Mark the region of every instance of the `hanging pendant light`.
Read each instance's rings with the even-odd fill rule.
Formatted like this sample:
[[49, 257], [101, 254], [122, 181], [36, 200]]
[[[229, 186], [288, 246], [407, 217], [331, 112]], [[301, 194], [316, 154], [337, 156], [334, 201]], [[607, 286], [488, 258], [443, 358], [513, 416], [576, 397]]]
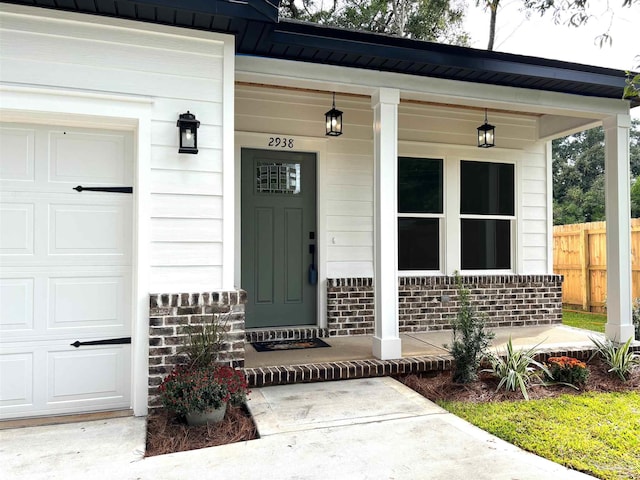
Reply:
[[485, 109], [485, 119], [484, 124], [477, 128], [478, 134], [478, 147], [483, 148], [489, 148], [495, 146], [495, 126], [488, 123], [487, 118], [487, 109]]
[[343, 112], [335, 108], [335, 91], [333, 94], [333, 100], [332, 109], [325, 113], [326, 127], [326, 136], [338, 136], [342, 134], [342, 116]]

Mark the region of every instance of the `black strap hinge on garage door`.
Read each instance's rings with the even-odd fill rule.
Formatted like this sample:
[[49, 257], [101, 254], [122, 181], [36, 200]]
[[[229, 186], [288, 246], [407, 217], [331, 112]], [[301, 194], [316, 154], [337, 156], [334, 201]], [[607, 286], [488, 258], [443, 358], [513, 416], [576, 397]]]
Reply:
[[108, 345], [131, 344], [131, 337], [123, 337], [121, 338], [116, 338], [100, 340], [92, 341], [81, 342], [77, 340], [73, 343], [69, 344], [77, 348], [81, 346]]
[[103, 192], [118, 193], [133, 193], [133, 187], [84, 187], [79, 185], [79, 186], [72, 188], [78, 192], [87, 191]]

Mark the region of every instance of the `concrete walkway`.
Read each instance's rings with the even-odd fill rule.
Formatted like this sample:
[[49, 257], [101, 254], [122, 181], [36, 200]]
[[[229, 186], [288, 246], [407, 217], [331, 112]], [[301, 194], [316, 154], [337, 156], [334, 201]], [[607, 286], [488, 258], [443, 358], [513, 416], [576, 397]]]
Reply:
[[592, 478], [523, 451], [476, 428], [447, 412], [391, 378], [374, 378], [353, 380], [269, 387], [253, 390], [249, 404], [261, 436], [259, 440], [143, 459], [141, 455], [144, 442], [144, 419], [130, 417], [82, 423], [0, 431], [0, 477], [4, 479], [129, 479], [146, 480], [203, 478], [252, 479], [384, 479], [545, 480], [551, 478], [572, 480]]

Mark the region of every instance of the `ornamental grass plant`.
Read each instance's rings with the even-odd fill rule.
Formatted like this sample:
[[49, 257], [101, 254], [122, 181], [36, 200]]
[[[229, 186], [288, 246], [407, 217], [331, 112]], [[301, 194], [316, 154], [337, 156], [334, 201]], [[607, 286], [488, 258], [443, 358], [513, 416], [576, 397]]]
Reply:
[[535, 356], [538, 354], [537, 345], [527, 350], [515, 350], [510, 336], [506, 348], [506, 353], [502, 356], [493, 354], [488, 357], [491, 364], [491, 368], [482, 371], [492, 373], [499, 381], [496, 391], [502, 388], [508, 391], [515, 391], [519, 388], [524, 398], [528, 400], [528, 388], [535, 380], [542, 382], [539, 371], [543, 372], [546, 376], [553, 378], [552, 374], [545, 365], [535, 360]]
[[618, 376], [622, 381], [626, 381], [629, 375], [636, 367], [640, 365], [640, 356], [630, 349], [633, 338], [629, 338], [624, 344], [619, 344], [609, 339], [603, 340], [593, 337], [590, 338], [596, 347], [596, 352], [594, 352], [594, 356], [598, 354], [601, 358], [610, 368], [608, 371]]
[[187, 364], [192, 368], [203, 368], [215, 364], [224, 345], [227, 335], [227, 331], [228, 315], [213, 316], [207, 321], [200, 323], [184, 325], [183, 330], [182, 344], [178, 353], [185, 355], [187, 360]]
[[236, 406], [245, 402], [249, 393], [247, 381], [243, 371], [218, 363], [219, 356], [227, 337], [227, 325], [228, 315], [211, 315], [201, 323], [185, 325], [183, 329], [182, 345], [178, 352], [184, 355], [185, 363], [177, 366], [164, 379], [159, 387], [160, 398], [164, 407], [180, 417], [190, 414], [207, 413], [221, 408], [229, 402]]

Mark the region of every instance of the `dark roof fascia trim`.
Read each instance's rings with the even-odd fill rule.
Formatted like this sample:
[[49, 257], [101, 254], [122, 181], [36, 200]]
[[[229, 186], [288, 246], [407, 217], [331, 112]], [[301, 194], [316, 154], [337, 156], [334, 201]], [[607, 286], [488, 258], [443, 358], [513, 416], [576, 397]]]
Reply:
[[[282, 22], [275, 28], [272, 38], [274, 43], [327, 49], [332, 51], [352, 54], [356, 53], [365, 56], [383, 56], [390, 59], [441, 65], [449, 67], [503, 74], [525, 75], [531, 77], [568, 81], [619, 88], [623, 88], [625, 72], [611, 69], [537, 58], [461, 47], [407, 39], [401, 39], [384, 35], [324, 28], [315, 29], [310, 25], [305, 29], [308, 33], [299, 32], [298, 24], [291, 22]], [[343, 34], [340, 39], [335, 33]]]
[[273, 4], [268, 0], [125, 0], [133, 4], [144, 4], [152, 6], [159, 6], [172, 9], [197, 13], [201, 13], [256, 20], [266, 21], [270, 23], [277, 23], [278, 19], [278, 6]]

